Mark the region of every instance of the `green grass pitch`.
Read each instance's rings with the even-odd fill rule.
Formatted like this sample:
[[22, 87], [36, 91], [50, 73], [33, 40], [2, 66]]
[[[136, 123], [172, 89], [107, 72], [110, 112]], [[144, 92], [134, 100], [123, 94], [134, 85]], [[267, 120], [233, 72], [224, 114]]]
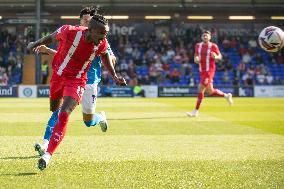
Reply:
[[124, 188], [246, 188], [284, 188], [284, 99], [278, 98], [236, 98], [234, 107], [229, 107], [224, 99], [218, 98], [205, 98], [201, 108], [200, 116], [196, 118], [187, 118], [184, 112], [193, 110], [196, 98], [162, 98], [154, 99], [132, 98], [99, 98], [97, 105], [97, 111], [106, 110], [110, 126], [108, 133], [102, 133], [98, 127], [86, 128], [82, 122], [81, 107], [77, 107], [71, 116], [66, 136], [54, 155], [47, 169], [41, 172], [37, 168], [38, 157], [33, 148], [34, 143], [41, 141], [45, 128], [46, 123], [50, 115], [48, 99], [1, 99], [0, 100], [0, 188]]

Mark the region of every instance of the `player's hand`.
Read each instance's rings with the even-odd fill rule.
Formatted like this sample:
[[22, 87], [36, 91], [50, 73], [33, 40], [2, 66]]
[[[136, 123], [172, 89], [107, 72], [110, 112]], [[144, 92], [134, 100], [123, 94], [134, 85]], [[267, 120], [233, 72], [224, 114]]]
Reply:
[[194, 58], [194, 62], [197, 64], [201, 63], [200, 62], [200, 60], [199, 56], [195, 56]]
[[218, 55], [214, 52], [212, 52], [211, 55], [211, 57], [215, 60], [217, 56]]
[[37, 53], [47, 53], [48, 47], [47, 47], [44, 45], [39, 45], [41, 46], [38, 46], [33, 50]]
[[126, 86], [127, 85], [126, 80], [122, 77], [114, 76], [113, 79], [117, 85], [122, 86]]
[[34, 46], [35, 46], [35, 42], [30, 42], [27, 47], [28, 50], [33, 50]]

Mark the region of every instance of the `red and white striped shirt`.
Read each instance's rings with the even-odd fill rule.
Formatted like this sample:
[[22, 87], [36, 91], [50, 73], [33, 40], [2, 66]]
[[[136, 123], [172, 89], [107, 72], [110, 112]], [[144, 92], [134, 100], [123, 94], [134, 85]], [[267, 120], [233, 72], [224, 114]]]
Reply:
[[195, 56], [199, 56], [200, 60], [199, 69], [200, 72], [208, 72], [215, 71], [215, 61], [212, 57], [212, 54], [213, 52], [217, 54], [215, 55], [219, 55], [220, 53], [218, 46], [215, 43], [209, 42], [206, 44], [202, 42], [201, 43], [197, 43], [195, 47]]
[[57, 47], [57, 52], [54, 57], [52, 62], [52, 66], [54, 74], [70, 79], [75, 80], [86, 81], [86, 74], [89, 68], [90, 64], [95, 57], [100, 54], [106, 52], [108, 47], [108, 43], [106, 39], [105, 39], [97, 46], [94, 45], [94, 43], [88, 43], [85, 39], [85, 35], [88, 29], [87, 27], [79, 26], [64, 25], [57, 30], [56, 38], [59, 42], [58, 49]]

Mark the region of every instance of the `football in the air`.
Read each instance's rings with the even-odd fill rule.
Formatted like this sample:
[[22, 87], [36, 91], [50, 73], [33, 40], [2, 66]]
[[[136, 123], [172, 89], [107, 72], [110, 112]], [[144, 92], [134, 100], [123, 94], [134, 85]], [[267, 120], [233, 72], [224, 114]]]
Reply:
[[276, 52], [280, 50], [283, 47], [284, 43], [284, 32], [279, 28], [274, 26], [270, 26], [265, 28], [260, 32], [258, 39], [259, 44], [261, 47], [263, 49], [268, 52]]

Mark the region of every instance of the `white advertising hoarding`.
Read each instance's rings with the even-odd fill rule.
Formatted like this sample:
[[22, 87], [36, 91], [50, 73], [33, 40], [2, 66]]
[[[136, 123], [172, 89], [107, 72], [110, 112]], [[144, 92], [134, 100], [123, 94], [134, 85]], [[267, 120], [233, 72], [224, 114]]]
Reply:
[[150, 98], [157, 98], [158, 96], [158, 86], [154, 85], [142, 85], [141, 87], [145, 92], [145, 97]]
[[284, 97], [284, 86], [255, 86], [254, 89], [254, 96], [257, 97]]
[[36, 98], [37, 96], [37, 86], [33, 85], [19, 85], [18, 89], [18, 93], [20, 98]]

